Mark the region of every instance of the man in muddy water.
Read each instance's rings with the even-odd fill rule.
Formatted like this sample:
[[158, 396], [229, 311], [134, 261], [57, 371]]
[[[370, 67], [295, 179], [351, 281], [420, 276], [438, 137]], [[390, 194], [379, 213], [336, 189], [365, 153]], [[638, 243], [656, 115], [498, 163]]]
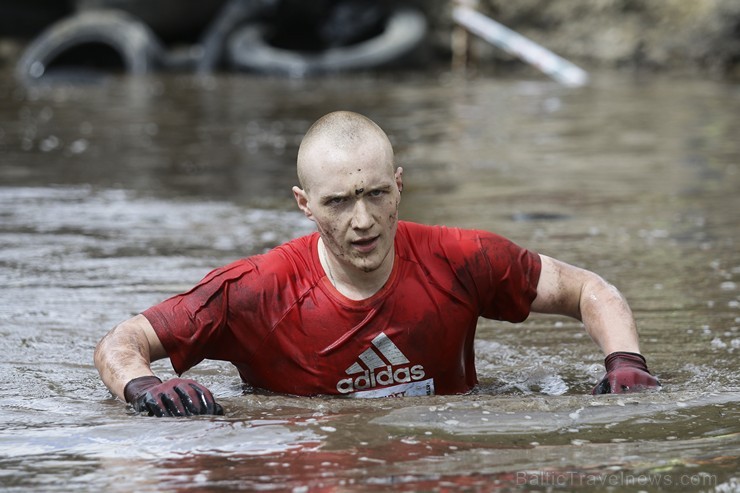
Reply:
[[521, 323], [532, 312], [559, 314], [579, 319], [605, 355], [606, 375], [592, 393], [615, 393], [659, 387], [639, 352], [637, 330], [629, 306], [618, 291], [596, 274], [522, 248], [500, 236], [483, 231], [421, 225], [397, 220], [403, 184], [401, 167], [396, 168], [390, 140], [379, 126], [362, 115], [341, 110], [324, 116], [311, 126], [300, 145], [297, 161], [299, 185], [292, 189], [299, 208], [317, 227], [318, 232], [291, 241], [263, 254], [243, 259], [213, 271], [188, 292], [173, 297], [116, 326], [98, 343], [94, 361], [107, 388], [139, 411], [158, 416], [173, 416], [224, 413], [208, 389], [193, 380], [176, 378], [163, 382], [150, 369], [151, 362], [168, 356], [178, 376], [206, 358], [229, 361], [235, 365], [244, 383], [256, 389], [301, 396], [320, 395], [370, 397], [468, 393], [477, 384], [473, 343], [478, 317]]

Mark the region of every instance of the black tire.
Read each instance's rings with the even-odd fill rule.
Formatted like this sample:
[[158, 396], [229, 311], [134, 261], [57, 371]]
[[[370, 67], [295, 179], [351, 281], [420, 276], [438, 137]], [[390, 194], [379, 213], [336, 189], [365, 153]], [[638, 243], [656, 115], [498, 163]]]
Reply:
[[99, 10], [80, 13], [62, 20], [50, 26], [29, 44], [17, 64], [16, 73], [19, 78], [26, 82], [38, 81], [45, 75], [49, 66], [61, 55], [71, 49], [88, 44], [98, 44], [107, 45], [120, 55], [125, 71], [131, 74], [137, 75], [149, 73], [158, 67], [163, 53], [163, 49], [158, 39], [146, 25], [124, 12], [113, 10]]
[[210, 73], [216, 69], [224, 56], [227, 40], [231, 34], [240, 24], [248, 22], [270, 11], [274, 6], [271, 0], [231, 0], [226, 3], [207, 29], [200, 44], [201, 55], [196, 64], [196, 71], [201, 74]]
[[228, 0], [70, 0], [77, 12], [81, 12], [112, 9], [126, 12], [147, 25], [157, 36], [168, 44], [175, 44], [188, 43], [197, 38]]
[[228, 40], [228, 56], [231, 63], [237, 69], [269, 74], [299, 77], [327, 73], [373, 68], [388, 64], [406, 55], [419, 45], [426, 34], [427, 25], [425, 16], [419, 11], [403, 7], [396, 7], [391, 12], [383, 32], [369, 40], [346, 46], [329, 48], [317, 53], [306, 53], [273, 47], [267, 42], [268, 28], [265, 24], [251, 24], [238, 29]]

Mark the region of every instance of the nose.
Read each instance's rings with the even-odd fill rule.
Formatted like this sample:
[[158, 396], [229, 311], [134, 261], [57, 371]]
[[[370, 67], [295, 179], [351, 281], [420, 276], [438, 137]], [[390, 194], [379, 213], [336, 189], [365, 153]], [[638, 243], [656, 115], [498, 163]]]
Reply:
[[373, 218], [365, 200], [360, 199], [355, 202], [353, 210], [352, 221], [351, 225], [353, 229], [362, 230], [366, 230], [371, 228], [373, 224]]

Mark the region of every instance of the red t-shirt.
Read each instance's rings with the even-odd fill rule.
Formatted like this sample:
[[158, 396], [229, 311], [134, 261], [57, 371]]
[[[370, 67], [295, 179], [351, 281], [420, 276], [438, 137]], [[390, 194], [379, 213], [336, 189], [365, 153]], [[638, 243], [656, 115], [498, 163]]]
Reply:
[[266, 253], [243, 259], [211, 272], [191, 290], [144, 311], [166, 350], [176, 372], [182, 373], [205, 359], [225, 360], [235, 364], [244, 382], [256, 388], [296, 395], [336, 394], [362, 397], [464, 393], [476, 384], [473, 343], [478, 316], [517, 323], [527, 318], [535, 295], [541, 267], [539, 256], [497, 235], [481, 231], [422, 225], [400, 221], [395, 240], [395, 259], [392, 272], [384, 287], [370, 298], [359, 301], [347, 299], [333, 287], [320, 264], [317, 251], [318, 233], [295, 239]]

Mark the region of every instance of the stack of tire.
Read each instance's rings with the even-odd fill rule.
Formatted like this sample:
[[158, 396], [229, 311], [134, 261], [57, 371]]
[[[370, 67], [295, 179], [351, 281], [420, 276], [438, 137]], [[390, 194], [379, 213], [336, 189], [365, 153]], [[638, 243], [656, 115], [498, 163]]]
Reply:
[[[423, 13], [392, 1], [368, 0], [231, 0], [220, 2], [204, 2], [200, 0], [77, 0], [75, 13], [49, 26], [28, 45], [17, 65], [17, 75], [23, 82], [32, 83], [50, 75], [70, 53], [95, 52], [109, 59], [97, 67], [111, 68], [110, 58], [116, 58], [118, 70], [135, 75], [164, 70], [173, 70], [209, 73], [219, 68], [291, 76], [302, 76], [374, 68], [394, 63], [407, 56], [420, 46], [426, 34], [427, 24]], [[172, 19], [190, 20], [189, 29], [199, 28], [197, 37], [176, 49], [170, 48], [178, 33]], [[86, 67], [96, 67], [93, 59]]]

